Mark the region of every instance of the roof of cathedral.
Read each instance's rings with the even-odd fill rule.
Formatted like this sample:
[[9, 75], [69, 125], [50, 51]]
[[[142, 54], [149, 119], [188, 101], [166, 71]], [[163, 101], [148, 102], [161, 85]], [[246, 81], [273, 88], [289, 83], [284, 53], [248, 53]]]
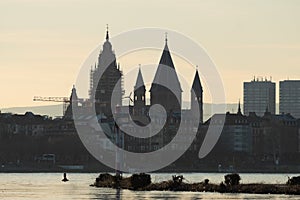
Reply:
[[116, 58], [115, 54], [112, 48], [112, 45], [109, 40], [109, 35], [108, 26], [107, 28], [106, 35], [106, 39], [104, 43], [103, 42], [103, 47], [101, 51], [100, 52], [98, 59], [98, 67], [100, 67], [104, 69], [110, 65], [113, 64], [117, 69]]
[[107, 50], [106, 49], [110, 51], [112, 51], [112, 46], [109, 40], [109, 32], [107, 28], [106, 35], [106, 40], [103, 45], [103, 51]]
[[193, 81], [192, 88], [194, 91], [196, 95], [201, 95], [201, 94], [203, 91], [199, 75], [198, 70], [196, 70], [195, 76]]
[[174, 69], [175, 69], [171, 55], [168, 47], [167, 40], [166, 38], [165, 42], [165, 46], [160, 60], [159, 64], [168, 66]]
[[157, 84], [160, 85], [167, 87], [169, 89], [177, 90], [181, 92], [182, 92], [181, 86], [175, 69], [171, 55], [168, 47], [167, 40], [166, 38], [165, 46], [161, 56], [159, 64], [153, 81], [152, 84], [150, 91], [152, 91], [155, 89]]

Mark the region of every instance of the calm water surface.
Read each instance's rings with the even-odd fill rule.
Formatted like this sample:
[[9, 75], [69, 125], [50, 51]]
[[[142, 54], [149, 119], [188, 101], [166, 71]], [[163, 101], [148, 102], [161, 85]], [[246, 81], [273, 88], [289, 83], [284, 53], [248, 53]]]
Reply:
[[[98, 174], [92, 173], [71, 173], [67, 175], [70, 181], [65, 183], [61, 181], [62, 177], [62, 173], [2, 173], [0, 176], [0, 199], [18, 200], [19, 199], [57, 199], [55, 200], [65, 199], [130, 199], [138, 200], [136, 199], [279, 199], [300, 199], [300, 196], [289, 195], [267, 195], [245, 194], [226, 194], [212, 193], [190, 192], [172, 192], [164, 191], [138, 192], [126, 190], [118, 191], [114, 189], [89, 187], [89, 185], [93, 183]], [[243, 183], [285, 183], [287, 180], [287, 176], [292, 176], [295, 174], [240, 174]], [[219, 183], [223, 180], [224, 174], [218, 173], [190, 173], [186, 174], [183, 174], [187, 182], [199, 182], [207, 178], [212, 182]], [[152, 174], [152, 181], [155, 182], [171, 179], [172, 174]]]

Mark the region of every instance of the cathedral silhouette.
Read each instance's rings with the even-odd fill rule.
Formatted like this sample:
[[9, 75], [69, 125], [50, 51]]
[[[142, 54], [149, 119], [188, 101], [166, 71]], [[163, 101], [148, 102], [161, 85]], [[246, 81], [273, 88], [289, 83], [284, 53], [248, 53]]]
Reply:
[[[133, 101], [134, 105], [129, 108], [133, 119], [138, 123], [145, 124], [149, 123], [147, 118], [150, 107], [156, 104], [163, 106], [169, 118], [173, 116], [179, 116], [180, 119], [182, 99], [182, 90], [171, 54], [169, 50], [167, 36], [165, 39], [165, 44], [150, 90], [150, 105], [146, 105], [146, 87], [143, 78], [141, 68], [139, 69], [134, 88], [134, 96]], [[109, 32], [107, 27], [105, 41], [98, 57], [98, 60], [94, 67], [90, 72], [90, 99], [94, 99], [96, 112], [98, 114], [104, 114], [105, 117], [111, 118], [114, 112], [111, 108], [122, 106], [122, 96], [124, 95], [123, 84], [123, 73], [120, 69], [120, 64], [117, 63], [116, 56], [109, 38]], [[196, 110], [199, 110], [201, 124], [203, 121], [203, 91], [198, 71], [196, 70], [191, 89], [191, 108], [189, 114], [194, 115]]]
[[[120, 64], [117, 63], [116, 56], [109, 38], [109, 32], [107, 28], [105, 41], [98, 57], [97, 63], [90, 69], [90, 82], [89, 99], [81, 102], [81, 106], [79, 106], [80, 99], [77, 95], [74, 87], [70, 99], [70, 105], [65, 114], [65, 118], [71, 118], [86, 121], [80, 124], [89, 124], [89, 120], [93, 115], [92, 111], [94, 108], [98, 122], [104, 131], [107, 137], [115, 144], [129, 151], [136, 152], [150, 152], [162, 148], [171, 141], [179, 133], [184, 133], [185, 137], [191, 137], [189, 133], [194, 133], [198, 131], [199, 125], [203, 124], [203, 90], [197, 68], [190, 91], [191, 97], [191, 109], [181, 109], [182, 99], [182, 89], [171, 54], [169, 50], [167, 37], [165, 43], [150, 89], [150, 105], [146, 104], [146, 88], [143, 77], [141, 68], [139, 68], [134, 88], [133, 105], [122, 106], [122, 98], [124, 94], [123, 85], [123, 73], [120, 68]], [[150, 137], [134, 137], [128, 133], [139, 133], [145, 136], [156, 134]], [[122, 138], [117, 141], [119, 126], [122, 126]], [[160, 109], [156, 110], [157, 105], [164, 108], [164, 112]], [[142, 130], [137, 127], [147, 127]], [[74, 116], [74, 108], [76, 111], [76, 116]], [[181, 141], [186, 141], [183, 137]], [[92, 127], [91, 132], [95, 131]], [[125, 146], [120, 145], [125, 143]]]

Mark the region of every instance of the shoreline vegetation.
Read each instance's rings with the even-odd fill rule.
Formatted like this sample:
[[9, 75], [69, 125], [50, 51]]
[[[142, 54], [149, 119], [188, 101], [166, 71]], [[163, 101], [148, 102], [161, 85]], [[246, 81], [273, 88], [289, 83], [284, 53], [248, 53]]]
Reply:
[[300, 176], [288, 178], [286, 184], [273, 184], [255, 183], [241, 184], [240, 182], [241, 178], [239, 174], [228, 174], [224, 176], [224, 180], [219, 183], [221, 184], [210, 183], [208, 178], [200, 182], [192, 183], [187, 183], [182, 175], [174, 175], [171, 180], [168, 180], [156, 183], [151, 183], [151, 175], [142, 173], [138, 174], [134, 174], [129, 177], [118, 177], [107, 173], [103, 173], [98, 176], [93, 184], [89, 185], [95, 187], [103, 187], [121, 189], [125, 189], [137, 191], [179, 191], [202, 192], [208, 192], [231, 193], [238, 193], [261, 194], [277, 194], [296, 195], [300, 195]]

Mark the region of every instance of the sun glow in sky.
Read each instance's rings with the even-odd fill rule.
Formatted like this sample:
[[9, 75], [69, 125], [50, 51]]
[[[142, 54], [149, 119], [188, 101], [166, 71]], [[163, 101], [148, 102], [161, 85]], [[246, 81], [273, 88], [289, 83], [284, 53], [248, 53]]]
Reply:
[[[45, 103], [32, 102], [33, 96], [69, 96], [81, 65], [89, 54], [99, 43], [103, 42], [105, 35], [105, 26], [109, 23], [111, 36], [128, 30], [145, 27], [156, 27], [174, 30], [184, 34], [203, 46], [217, 66], [223, 80], [228, 103], [235, 103], [243, 99], [243, 81], [250, 81], [254, 76], [271, 77], [276, 82], [278, 87], [278, 81], [286, 79], [300, 79], [300, 1], [294, 0], [206, 0], [202, 1], [194, 0], [185, 1], [171, 0], [160, 1], [120, 0], [101, 1], [95, 0], [86, 1], [72, 0], [1, 0], [0, 5], [0, 68], [1, 72], [0, 87], [0, 108], [19, 106], [45, 105]], [[121, 65], [126, 66], [135, 61], [124, 59]], [[157, 56], [152, 62], [158, 62], [160, 54], [158, 51]], [[162, 36], [162, 49], [164, 44], [164, 36]], [[178, 68], [184, 66], [178, 64]], [[125, 88], [127, 94], [129, 89]], [[209, 101], [208, 97], [204, 98]]]

